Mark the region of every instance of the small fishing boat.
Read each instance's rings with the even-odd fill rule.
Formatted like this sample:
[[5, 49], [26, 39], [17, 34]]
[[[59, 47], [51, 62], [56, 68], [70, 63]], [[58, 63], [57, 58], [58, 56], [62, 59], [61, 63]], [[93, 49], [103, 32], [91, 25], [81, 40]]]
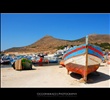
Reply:
[[64, 62], [64, 60], [62, 60], [58, 63], [62, 66], [65, 67]]
[[10, 64], [10, 58], [6, 57], [1, 57], [0, 59], [0, 63], [3, 64]]
[[50, 63], [58, 63], [58, 57], [57, 57], [54, 55], [48, 55], [43, 57], [45, 58], [43, 59], [47, 59], [49, 62]]
[[110, 52], [108, 52], [107, 59], [107, 64], [110, 65]]
[[66, 52], [63, 56], [64, 65], [66, 68], [69, 75], [69, 71], [82, 75], [83, 79], [86, 84], [87, 80], [87, 75], [91, 73], [96, 71], [99, 68], [100, 64], [103, 60], [103, 52], [99, 46], [96, 46], [88, 43], [88, 36], [86, 36], [86, 43], [81, 45], [72, 47], [72, 48], [67, 51]]

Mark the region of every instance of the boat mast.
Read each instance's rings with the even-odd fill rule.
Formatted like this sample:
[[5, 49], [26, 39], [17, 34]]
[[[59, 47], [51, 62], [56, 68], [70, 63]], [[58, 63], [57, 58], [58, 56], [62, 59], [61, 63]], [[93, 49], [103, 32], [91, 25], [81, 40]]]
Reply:
[[87, 75], [88, 63], [88, 34], [86, 37], [86, 61], [85, 68], [84, 81], [87, 82]]

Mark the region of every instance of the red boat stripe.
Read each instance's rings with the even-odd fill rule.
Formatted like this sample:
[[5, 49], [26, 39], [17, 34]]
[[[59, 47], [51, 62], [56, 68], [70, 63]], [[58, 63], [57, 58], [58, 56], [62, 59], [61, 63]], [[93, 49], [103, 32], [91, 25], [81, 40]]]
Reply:
[[102, 56], [104, 56], [103, 53], [96, 49], [91, 46], [88, 46], [88, 48], [98, 53]]
[[[71, 51], [64, 55], [63, 59], [70, 54], [79, 50], [81, 50], [87, 47], [85, 46], [83, 46], [81, 47]], [[88, 48], [98, 53], [102, 56], [104, 56], [103, 53], [96, 49], [91, 46], [88, 46]]]
[[64, 58], [70, 54], [79, 50], [81, 50], [87, 47], [85, 46], [83, 46], [81, 47], [71, 51], [66, 54], [65, 54], [63, 58]]

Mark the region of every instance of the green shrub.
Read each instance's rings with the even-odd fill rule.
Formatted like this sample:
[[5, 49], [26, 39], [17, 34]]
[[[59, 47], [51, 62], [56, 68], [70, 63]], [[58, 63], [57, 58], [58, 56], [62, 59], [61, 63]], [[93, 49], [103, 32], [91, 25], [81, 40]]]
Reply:
[[58, 46], [57, 48], [58, 50], [63, 49], [66, 47], [64, 46]]

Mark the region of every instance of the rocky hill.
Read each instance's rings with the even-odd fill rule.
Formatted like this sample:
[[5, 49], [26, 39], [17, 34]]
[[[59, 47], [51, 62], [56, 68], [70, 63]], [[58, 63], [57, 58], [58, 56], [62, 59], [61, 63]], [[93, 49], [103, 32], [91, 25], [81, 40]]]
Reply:
[[[27, 46], [21, 47], [15, 47], [5, 50], [5, 52], [48, 52], [52, 53], [59, 49], [61, 46], [70, 45], [68, 46], [73, 45], [79, 45], [85, 43], [85, 37], [79, 38], [81, 39], [73, 40], [64, 40], [56, 38], [55, 38], [51, 36], [45, 35], [47, 36], [45, 36], [34, 43]], [[106, 34], [93, 34], [89, 35], [89, 43], [95, 44], [96, 43], [100, 44], [103, 43], [110, 43], [110, 35]]]

